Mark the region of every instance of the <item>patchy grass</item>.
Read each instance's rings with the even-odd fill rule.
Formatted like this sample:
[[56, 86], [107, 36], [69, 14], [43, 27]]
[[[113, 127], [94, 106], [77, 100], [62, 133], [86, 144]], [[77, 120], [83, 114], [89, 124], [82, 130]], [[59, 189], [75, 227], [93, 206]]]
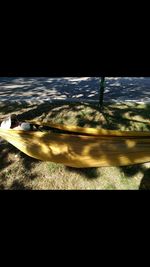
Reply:
[[[73, 189], [85, 189], [89, 190], [94, 189], [104, 189], [108, 190], [123, 189], [150, 189], [150, 163], [124, 167], [110, 167], [83, 169], [78, 169], [66, 167], [62, 165], [49, 162], [42, 162], [28, 157], [11, 145], [6, 142], [1, 140], [0, 147], [0, 189], [10, 189], [14, 190], [21, 189], [26, 190], [33, 189], [37, 190], [42, 189], [60, 189], [64, 190]], [[112, 129], [150, 131], [150, 125], [149, 116], [150, 112], [150, 105], [144, 104], [127, 103], [119, 104], [106, 103], [103, 112], [101, 113], [97, 105], [91, 104], [72, 104], [67, 103], [51, 104], [47, 103], [43, 104], [26, 104], [5, 102], [0, 104], [0, 121], [5, 118], [8, 114], [17, 113], [20, 120], [37, 118], [43, 121], [49, 121], [53, 123], [58, 123], [82, 126], [108, 129]]]

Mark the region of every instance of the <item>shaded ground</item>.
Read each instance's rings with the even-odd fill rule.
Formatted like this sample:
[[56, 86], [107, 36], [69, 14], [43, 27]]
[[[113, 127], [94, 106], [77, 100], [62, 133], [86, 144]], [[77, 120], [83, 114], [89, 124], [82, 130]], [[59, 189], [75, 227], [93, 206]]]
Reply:
[[[64, 100], [88, 100], [86, 101], [97, 100], [98, 102], [99, 96], [99, 77], [61, 77], [63, 78], [56, 77], [52, 78], [44, 77], [40, 77], [36, 78], [32, 77], [12, 77], [10, 78], [0, 77], [0, 100], [3, 101], [9, 100], [14, 101], [33, 101], [37, 102], [42, 101]], [[106, 87], [104, 101], [110, 101], [123, 102], [127, 101], [140, 102], [150, 102], [150, 77], [142, 77], [138, 78], [134, 77], [119, 77], [115, 78], [111, 77], [106, 79]]]
[[147, 103], [145, 102], [150, 102], [150, 77], [137, 77], [139, 78], [133, 77], [119, 77], [115, 78], [111, 77], [106, 79], [105, 102], [106, 101], [111, 101], [120, 102], [129, 101], [138, 102], [142, 102]]
[[[30, 158], [3, 140], [0, 140], [0, 189], [150, 189], [150, 164], [148, 163], [125, 167], [108, 167], [102, 168], [80, 169], [69, 168], [59, 164], [43, 162]], [[65, 103], [55, 104], [21, 104], [17, 103], [13, 104], [8, 102], [0, 104], [0, 121], [8, 115], [6, 114], [14, 113], [18, 114], [20, 119], [27, 119], [42, 118], [40, 119], [58, 123], [108, 129], [137, 130], [150, 131], [150, 126], [149, 121], [150, 105], [146, 104], [144, 105], [127, 103], [122, 105], [118, 104], [106, 103], [103, 115], [99, 110], [98, 106], [95, 104], [69, 104]]]
[[59, 99], [63, 100], [68, 99], [98, 99], [99, 91], [99, 78], [91, 77], [81, 77], [83, 78], [73, 77], [68, 78], [64, 77], [60, 78], [59, 77], [53, 78], [40, 77], [36, 78], [8, 78], [4, 78], [0, 77], [0, 97], [1, 101], [9, 100], [32, 101], [30, 100], [41, 101]]

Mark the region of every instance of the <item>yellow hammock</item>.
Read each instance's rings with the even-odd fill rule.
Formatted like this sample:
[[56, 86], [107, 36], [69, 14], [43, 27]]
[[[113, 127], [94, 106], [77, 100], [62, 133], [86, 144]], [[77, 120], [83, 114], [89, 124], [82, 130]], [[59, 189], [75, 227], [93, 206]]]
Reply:
[[82, 168], [106, 166], [119, 166], [143, 163], [150, 161], [150, 132], [121, 131], [98, 129], [77, 127], [73, 126], [57, 125], [35, 121], [27, 121], [31, 123], [67, 131], [72, 133], [54, 133], [35, 131], [30, 131], [6, 130], [0, 129], [0, 136], [4, 139], [29, 156], [44, 161], [49, 161], [66, 165], [71, 167]]

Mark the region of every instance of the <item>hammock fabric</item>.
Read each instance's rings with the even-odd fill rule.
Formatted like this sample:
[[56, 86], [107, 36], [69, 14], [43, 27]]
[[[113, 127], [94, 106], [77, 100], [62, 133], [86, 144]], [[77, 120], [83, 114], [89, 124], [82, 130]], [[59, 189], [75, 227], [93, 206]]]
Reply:
[[145, 132], [119, 131], [88, 128], [85, 128], [73, 126], [57, 125], [35, 121], [27, 121], [32, 124], [36, 124], [44, 126], [47, 126], [69, 132], [67, 133], [61, 133], [33, 131], [26, 131], [6, 130], [0, 129], [0, 136], [4, 139], [29, 156], [44, 161], [49, 161], [66, 165], [71, 167], [82, 168], [106, 166], [120, 166], [144, 163], [150, 161], [150, 132]]

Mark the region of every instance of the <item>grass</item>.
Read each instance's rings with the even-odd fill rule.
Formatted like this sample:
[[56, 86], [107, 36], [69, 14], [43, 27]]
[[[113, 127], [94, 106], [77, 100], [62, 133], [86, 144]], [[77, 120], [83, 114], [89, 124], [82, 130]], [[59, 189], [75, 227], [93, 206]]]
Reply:
[[[62, 165], [49, 162], [43, 162], [30, 158], [3, 140], [0, 144], [0, 189], [11, 189], [16, 190], [20, 189], [25, 190], [33, 189], [37, 190], [42, 189], [54, 189], [68, 190], [77, 189], [81, 190], [85, 189], [89, 190], [94, 189], [116, 190], [121, 189], [125, 190], [150, 189], [150, 163], [124, 167], [110, 167], [83, 169], [77, 169], [66, 167]], [[26, 104], [5, 102], [0, 104], [0, 121], [5, 118], [8, 114], [16, 113], [21, 120], [38, 118], [42, 121], [50, 121], [56, 123], [61, 123], [89, 127], [112, 129], [146, 131], [150, 130], [149, 116], [150, 112], [150, 105], [146, 104], [126, 103], [118, 104], [106, 103], [103, 112], [101, 113], [97, 105], [91, 104], [72, 104], [67, 103], [51, 104], [47, 103], [43, 104]]]

